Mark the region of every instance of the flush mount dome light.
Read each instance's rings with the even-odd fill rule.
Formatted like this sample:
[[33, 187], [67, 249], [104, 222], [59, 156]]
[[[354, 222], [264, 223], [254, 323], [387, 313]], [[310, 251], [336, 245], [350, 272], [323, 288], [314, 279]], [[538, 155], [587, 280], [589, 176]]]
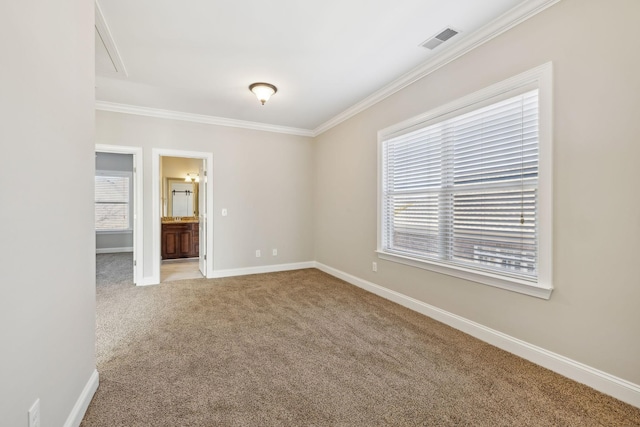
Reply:
[[271, 96], [277, 92], [277, 88], [273, 85], [268, 83], [261, 82], [257, 82], [250, 85], [249, 87], [250, 91], [254, 93], [259, 101], [264, 105], [265, 103]]

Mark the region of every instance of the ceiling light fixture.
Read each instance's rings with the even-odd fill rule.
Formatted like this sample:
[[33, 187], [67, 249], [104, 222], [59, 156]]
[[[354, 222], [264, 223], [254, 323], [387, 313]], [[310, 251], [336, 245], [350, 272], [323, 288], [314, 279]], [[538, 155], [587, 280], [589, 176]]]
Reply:
[[259, 101], [264, 105], [265, 103], [271, 96], [277, 92], [277, 88], [273, 85], [268, 83], [261, 82], [257, 82], [250, 85], [249, 87], [250, 91], [254, 93]]

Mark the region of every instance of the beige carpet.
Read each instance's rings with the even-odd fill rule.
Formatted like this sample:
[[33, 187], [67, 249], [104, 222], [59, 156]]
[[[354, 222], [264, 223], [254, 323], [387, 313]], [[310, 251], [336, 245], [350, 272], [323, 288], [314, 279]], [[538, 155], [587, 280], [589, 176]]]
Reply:
[[100, 385], [81, 426], [465, 426], [640, 426], [640, 410], [630, 406], [525, 361], [446, 326], [311, 268], [306, 270], [214, 280], [198, 279], [137, 288], [129, 285], [97, 286], [97, 345]]

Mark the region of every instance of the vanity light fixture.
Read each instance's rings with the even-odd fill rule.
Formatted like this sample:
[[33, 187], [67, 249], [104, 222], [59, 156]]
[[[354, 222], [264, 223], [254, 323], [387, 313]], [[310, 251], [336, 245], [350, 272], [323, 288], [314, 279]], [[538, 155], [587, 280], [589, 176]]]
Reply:
[[267, 100], [274, 94], [277, 92], [277, 88], [273, 85], [268, 83], [261, 82], [257, 82], [250, 85], [249, 87], [250, 91], [254, 93], [258, 100], [264, 105]]
[[186, 175], [185, 182], [191, 183], [196, 182], [194, 183], [199, 183], [199, 174], [195, 174], [195, 177], [192, 177], [189, 173]]

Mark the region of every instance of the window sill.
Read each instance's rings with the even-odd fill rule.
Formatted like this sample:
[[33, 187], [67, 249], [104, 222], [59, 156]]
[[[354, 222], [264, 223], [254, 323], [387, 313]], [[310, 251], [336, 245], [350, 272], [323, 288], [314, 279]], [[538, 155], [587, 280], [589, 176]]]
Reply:
[[96, 234], [130, 234], [134, 231], [131, 229], [127, 229], [123, 230], [96, 230]]
[[545, 287], [525, 280], [467, 269], [438, 263], [389, 253], [377, 250], [378, 257], [382, 259], [427, 270], [460, 278], [491, 286], [527, 295], [547, 300], [549, 300], [554, 287]]

